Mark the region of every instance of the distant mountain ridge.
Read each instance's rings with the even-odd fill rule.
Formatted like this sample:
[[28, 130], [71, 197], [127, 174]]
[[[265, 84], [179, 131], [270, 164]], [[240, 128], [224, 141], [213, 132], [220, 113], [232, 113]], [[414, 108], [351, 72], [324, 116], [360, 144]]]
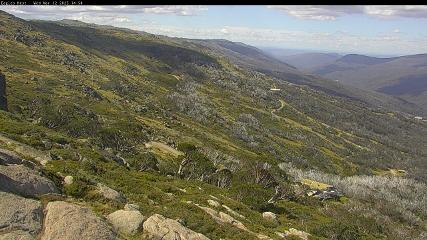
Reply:
[[371, 57], [363, 55], [355, 54], [349, 54], [335, 60], [338, 62], [342, 62], [352, 64], [372, 65], [377, 64], [388, 62], [396, 59], [396, 57], [394, 58], [383, 58]]
[[376, 91], [401, 98], [425, 108], [427, 101], [427, 54], [421, 54], [404, 56], [389, 58], [378, 58], [361, 55], [350, 54], [342, 57], [330, 64], [311, 70], [311, 73], [322, 76], [326, 78], [338, 80], [343, 83], [363, 89]]

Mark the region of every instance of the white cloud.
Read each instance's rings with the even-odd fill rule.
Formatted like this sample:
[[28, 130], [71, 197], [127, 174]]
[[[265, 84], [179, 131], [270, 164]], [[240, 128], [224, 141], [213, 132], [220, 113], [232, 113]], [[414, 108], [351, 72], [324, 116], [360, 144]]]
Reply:
[[332, 5], [328, 6], [324, 5], [298, 5], [296, 6], [288, 5], [286, 6], [267, 6], [270, 8], [280, 10], [290, 15], [300, 19], [321, 20], [335, 20], [339, 17], [352, 14], [361, 14], [384, 18], [400, 17], [417, 18], [427, 18], [427, 5], [417, 5], [413, 6], [409, 5], [383, 5], [379, 6], [375, 5], [364, 6], [348, 5]]
[[132, 21], [128, 18], [129, 17], [114, 15], [101, 15], [91, 16], [83, 14], [79, 14], [81, 15], [74, 15], [68, 18], [68, 19], [77, 20], [85, 22], [97, 23], [108, 24], [113, 24], [117, 23], [119, 24], [124, 23], [128, 23]]
[[9, 12], [30, 15], [59, 15], [57, 16], [79, 13], [88, 13], [95, 14], [99, 13], [128, 14], [138, 14], [142, 13], [163, 14], [169, 14], [185, 16], [193, 15], [197, 15], [199, 12], [208, 10], [208, 8], [204, 6], [178, 5], [179, 6], [169, 5], [133, 5], [129, 6], [125, 5], [109, 6], [70, 6], [72, 5], [64, 6], [45, 6], [47, 5], [39, 6], [12, 6], [1, 6], [1, 9], [7, 10]]
[[10, 5], [6, 6], [0, 6], [0, 10], [4, 10], [12, 14], [25, 19], [35, 19], [54, 20], [69, 19], [82, 21], [90, 23], [109, 25], [118, 25], [125, 28], [132, 21], [130, 16], [145, 14], [166, 14], [180, 16], [191, 16], [199, 14], [200, 12], [208, 10], [208, 8], [203, 6], [190, 6], [154, 5], [135, 5], [129, 6], [125, 5], [111, 6], [39, 6], [13, 6]]
[[150, 7], [144, 8], [144, 12], [148, 13], [161, 14], [172, 14], [184, 16], [188, 16], [195, 15], [199, 12], [201, 11], [205, 11], [209, 8], [201, 6], [200, 6], [159, 6], [155, 7]]
[[140, 14], [166, 14], [180, 16], [191, 16], [196, 15], [203, 11], [207, 11], [207, 7], [201, 6], [181, 6], [161, 5], [163, 6], [155, 5], [136, 5], [128, 6], [124, 5], [112, 6], [34, 6], [9, 6], [0, 6], [0, 10], [4, 10], [19, 17], [26, 19], [40, 19], [51, 20], [70, 19], [99, 24], [108, 24], [127, 23], [132, 22], [130, 16]]
[[347, 14], [352, 14], [359, 13], [363, 12], [363, 8], [359, 6], [332, 6], [300, 5], [291, 5], [281, 6], [267, 6], [270, 8], [277, 9], [283, 11], [292, 16], [303, 19], [320, 20], [334, 20], [338, 17]]

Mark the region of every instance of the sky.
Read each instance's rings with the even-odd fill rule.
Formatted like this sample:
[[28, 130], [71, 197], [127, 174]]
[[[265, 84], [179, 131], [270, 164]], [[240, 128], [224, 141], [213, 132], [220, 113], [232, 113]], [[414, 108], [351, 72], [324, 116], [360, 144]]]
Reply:
[[319, 6], [313, 5], [282, 5], [266, 6], [262, 5], [228, 6], [213, 5], [201, 6], [180, 5], [176, 6], [153, 5], [115, 6], [0, 6], [1, 9], [23, 19], [39, 19], [50, 20], [73, 19], [85, 22], [123, 27], [167, 36], [204, 39], [225, 39], [244, 43], [259, 47], [269, 47], [289, 49], [302, 49], [321, 52], [352, 53], [385, 56], [427, 53], [427, 5], [417, 5], [405, 6], [393, 5], [389, 6], [383, 5], [354, 6], [350, 5], [332, 6], [323, 5]]

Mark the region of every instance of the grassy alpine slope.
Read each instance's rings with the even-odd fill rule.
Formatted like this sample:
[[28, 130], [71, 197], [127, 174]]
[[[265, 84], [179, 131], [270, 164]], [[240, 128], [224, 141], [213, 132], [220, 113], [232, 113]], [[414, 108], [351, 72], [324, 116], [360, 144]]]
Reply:
[[[258, 54], [256, 48], [227, 41], [176, 39], [128, 30], [69, 21], [50, 22], [40, 21], [24, 21], [1, 11], [0, 16], [0, 71], [6, 76], [8, 112], [1, 111], [0, 132], [2, 136], [28, 145], [51, 156], [55, 161], [49, 161], [44, 170], [46, 175], [57, 183], [65, 194], [92, 207], [99, 214], [104, 215], [123, 207], [92, 194], [93, 182], [101, 182], [124, 193], [129, 200], [141, 204], [143, 215], [158, 213], [173, 219], [179, 218], [187, 227], [212, 239], [229, 239], [256, 238], [256, 233], [278, 238], [275, 233], [294, 228], [310, 233], [312, 239], [421, 239], [426, 236], [425, 193], [426, 189], [427, 123], [413, 119], [411, 114], [378, 106], [344, 92], [329, 91], [330, 87], [288, 66], [281, 68], [280, 62]], [[353, 176], [375, 182], [375, 190], [386, 194], [362, 194], [359, 189], [363, 182], [358, 179], [345, 189], [346, 196], [339, 201], [320, 202], [303, 194], [305, 187], [297, 182], [302, 177], [340, 186]], [[219, 224], [193, 203], [207, 207], [207, 200], [213, 198], [242, 215], [237, 217], [250, 231], [245, 231], [226, 224]], [[261, 215], [265, 210], [277, 213], [281, 224], [265, 221]], [[282, 199], [273, 204], [268, 203], [278, 185], [283, 192]], [[70, 186], [62, 187], [61, 176], [74, 175], [77, 180]], [[390, 169], [405, 169], [406, 176], [382, 176]], [[393, 185], [382, 185], [384, 178], [397, 179]], [[273, 69], [256, 63], [261, 61], [273, 64]], [[399, 186], [405, 186], [405, 196], [400, 196]], [[417, 202], [412, 207], [405, 208], [407, 201]], [[14, 149], [0, 140], [4, 148]], [[387, 193], [397, 197], [387, 198]], [[281, 91], [269, 91], [277, 87]]]

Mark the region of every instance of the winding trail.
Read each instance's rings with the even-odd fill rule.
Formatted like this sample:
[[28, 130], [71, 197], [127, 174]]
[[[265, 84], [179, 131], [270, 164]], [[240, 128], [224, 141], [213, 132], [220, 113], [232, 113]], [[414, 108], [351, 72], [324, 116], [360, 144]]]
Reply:
[[275, 114], [275, 112], [282, 110], [284, 108], [285, 104], [284, 100], [282, 100], [280, 99], [279, 101], [281, 105], [279, 108], [271, 110], [271, 114], [272, 114], [277, 117], [280, 117]]

